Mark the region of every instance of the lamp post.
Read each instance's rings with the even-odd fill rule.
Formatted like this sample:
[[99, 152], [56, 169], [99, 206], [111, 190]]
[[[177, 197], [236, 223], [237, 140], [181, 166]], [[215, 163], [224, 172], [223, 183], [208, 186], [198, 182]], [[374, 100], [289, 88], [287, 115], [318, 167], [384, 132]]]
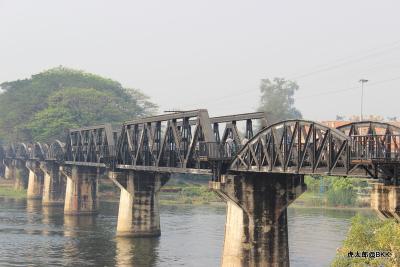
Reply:
[[364, 83], [368, 82], [368, 80], [366, 79], [360, 79], [359, 81], [361, 84], [361, 113], [360, 120], [363, 121], [363, 105], [364, 89]]

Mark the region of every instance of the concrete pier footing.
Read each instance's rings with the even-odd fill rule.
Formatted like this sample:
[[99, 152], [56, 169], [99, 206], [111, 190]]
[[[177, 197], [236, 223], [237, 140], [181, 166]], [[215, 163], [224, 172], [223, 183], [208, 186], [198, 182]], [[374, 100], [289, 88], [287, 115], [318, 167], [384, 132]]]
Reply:
[[400, 222], [400, 186], [389, 185], [385, 185], [381, 183], [376, 183], [372, 185], [371, 198], [371, 208], [376, 211], [379, 217], [383, 219], [389, 218], [393, 218]]
[[28, 175], [28, 172], [24, 170], [18, 169], [15, 172], [14, 189], [17, 190], [24, 190], [27, 188], [27, 184], [26, 180], [28, 179], [24, 178]]
[[0, 156], [0, 179], [5, 179], [5, 169], [6, 167], [2, 159], [1, 158]]
[[121, 191], [118, 216], [117, 231], [117, 236], [136, 237], [149, 237], [160, 236], [161, 232], [160, 228], [159, 205], [159, 191], [162, 185], [169, 179], [169, 175], [162, 175], [157, 173], [137, 172], [128, 172], [126, 173], [120, 174], [118, 179], [112, 178], [113, 181], [120, 187]]
[[92, 215], [97, 213], [98, 206], [97, 191], [98, 191], [97, 184], [98, 173], [96, 168], [92, 167], [82, 166], [63, 166], [61, 169], [62, 173], [67, 177], [67, 182], [65, 194], [64, 213], [66, 215]]
[[9, 165], [5, 165], [5, 171], [4, 178], [8, 180], [10, 180], [14, 179], [15, 175], [15, 169], [10, 163]]
[[42, 197], [43, 183], [44, 176], [43, 172], [40, 168], [40, 163], [36, 161], [27, 161], [26, 166], [28, 168], [29, 172], [28, 184], [27, 193], [27, 198], [30, 199], [41, 199]]
[[227, 175], [222, 178], [221, 182], [212, 182], [211, 186], [215, 191], [219, 195], [227, 202], [227, 213], [222, 261], [222, 267], [257, 266], [289, 266], [289, 254], [287, 220], [287, 206], [306, 190], [306, 186], [302, 175], [298, 175], [276, 174], [272, 175], [266, 174], [246, 174], [245, 176], [237, 175]]
[[40, 167], [44, 174], [43, 190], [42, 203], [44, 206], [48, 206], [63, 205], [65, 197], [65, 180], [64, 182], [65, 177], [60, 173], [60, 167], [58, 163], [52, 162], [41, 162]]
[[25, 163], [25, 162], [19, 160], [15, 160], [17, 161], [13, 163], [14, 172], [13, 170], [14, 176], [14, 188], [17, 190], [23, 190], [27, 189], [28, 183], [29, 170], [26, 168]]

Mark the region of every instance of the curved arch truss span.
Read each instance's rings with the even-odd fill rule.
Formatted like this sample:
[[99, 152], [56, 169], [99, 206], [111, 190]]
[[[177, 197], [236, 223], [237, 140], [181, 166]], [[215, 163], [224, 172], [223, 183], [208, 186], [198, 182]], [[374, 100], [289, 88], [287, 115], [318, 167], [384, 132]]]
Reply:
[[351, 144], [352, 148], [351, 155], [352, 160], [361, 160], [386, 161], [384, 162], [393, 161], [399, 161], [400, 155], [400, 128], [391, 124], [382, 122], [364, 121], [359, 122], [354, 122], [336, 128], [351, 138]]
[[25, 160], [29, 158], [29, 153], [28, 146], [24, 143], [19, 143], [15, 145], [15, 156], [17, 159], [21, 159]]
[[350, 123], [337, 127], [338, 130], [344, 133], [349, 136], [356, 135], [385, 135], [383, 134], [399, 135], [400, 133], [400, 127], [387, 123], [383, 122], [367, 121], [361, 121], [357, 122], [354, 122]]
[[52, 160], [58, 162], [63, 162], [65, 157], [65, 144], [58, 140], [55, 140], [49, 147], [46, 159], [48, 160]]
[[47, 157], [49, 148], [47, 144], [37, 142], [33, 144], [29, 146], [28, 145], [29, 157], [31, 159], [45, 160]]
[[274, 124], [262, 130], [244, 146], [230, 165], [230, 170], [238, 171], [265, 172], [278, 172], [312, 174], [317, 173], [340, 174], [344, 175], [348, 173], [350, 168], [350, 161], [349, 157], [350, 145], [350, 138], [341, 132], [318, 123], [310, 121], [300, 120], [289, 120]]

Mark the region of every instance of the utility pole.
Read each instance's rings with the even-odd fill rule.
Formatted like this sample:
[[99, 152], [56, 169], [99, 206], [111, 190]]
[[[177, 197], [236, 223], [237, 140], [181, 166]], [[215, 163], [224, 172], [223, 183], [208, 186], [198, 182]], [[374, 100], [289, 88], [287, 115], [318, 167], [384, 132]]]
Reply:
[[360, 79], [359, 81], [361, 84], [361, 107], [360, 120], [363, 121], [363, 105], [364, 89], [364, 83], [368, 82], [368, 80], [366, 79]]

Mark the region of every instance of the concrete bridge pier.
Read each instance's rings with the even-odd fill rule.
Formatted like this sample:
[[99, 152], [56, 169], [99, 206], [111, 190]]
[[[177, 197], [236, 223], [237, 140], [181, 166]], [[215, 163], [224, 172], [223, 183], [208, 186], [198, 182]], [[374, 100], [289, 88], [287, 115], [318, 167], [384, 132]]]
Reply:
[[303, 175], [273, 174], [256, 174], [223, 175], [220, 182], [210, 182], [210, 187], [227, 202], [227, 215], [225, 229], [225, 235], [222, 262], [222, 267], [263, 266], [290, 266], [289, 255], [287, 220], [287, 206], [306, 190]]
[[160, 189], [169, 179], [169, 174], [162, 174], [154, 172], [129, 171], [121, 173], [110, 173], [109, 176], [121, 190], [118, 216], [117, 231], [117, 236], [140, 237], [149, 237], [160, 236], [161, 232], [160, 228], [159, 205], [159, 193]]
[[14, 170], [13, 168], [6, 165], [5, 164], [5, 168], [4, 177], [6, 179], [10, 179], [10, 180], [14, 178]]
[[97, 197], [98, 189], [97, 184], [98, 172], [96, 167], [84, 166], [61, 166], [61, 171], [67, 178], [67, 182], [65, 194], [64, 213], [66, 215], [92, 215], [97, 213], [98, 205], [98, 201]]
[[33, 160], [28, 160], [26, 163], [26, 167], [28, 168], [29, 172], [28, 183], [27, 194], [27, 198], [30, 199], [41, 199], [42, 197], [43, 181], [44, 176], [43, 172], [40, 168], [40, 162]]
[[29, 170], [26, 167], [26, 162], [21, 160], [13, 160], [12, 167], [14, 170], [13, 169], [14, 179], [14, 188], [17, 190], [23, 190], [27, 189], [28, 183]]
[[1, 179], [5, 179], [5, 168], [6, 168], [5, 164], [1, 158], [0, 159], [0, 177]]
[[45, 206], [50, 206], [61, 205], [64, 203], [66, 186], [65, 187], [64, 175], [61, 174], [60, 169], [60, 165], [55, 162], [50, 161], [40, 162], [40, 167], [44, 174], [43, 190], [42, 203]]
[[5, 165], [4, 178], [8, 180], [13, 180], [15, 177], [15, 168], [11, 162], [5, 160], [5, 164], [3, 165]]
[[400, 222], [400, 186], [394, 185], [385, 185], [382, 183], [375, 183], [372, 185], [371, 198], [371, 208], [377, 212], [379, 217], [383, 219], [389, 218], [393, 218]]

